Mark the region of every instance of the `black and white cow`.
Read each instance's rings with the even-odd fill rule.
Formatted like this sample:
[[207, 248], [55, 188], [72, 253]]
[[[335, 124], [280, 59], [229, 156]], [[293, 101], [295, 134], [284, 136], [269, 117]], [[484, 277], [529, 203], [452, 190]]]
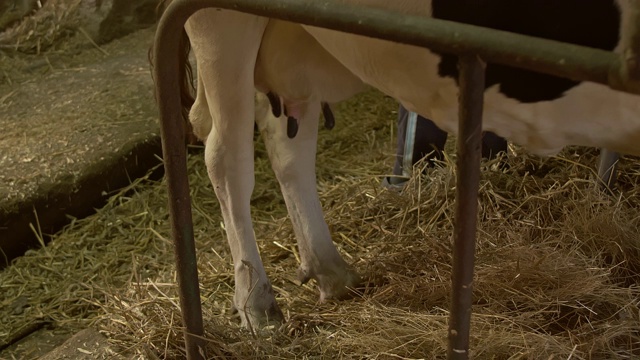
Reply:
[[[254, 185], [253, 130], [256, 108], [254, 102], [255, 89], [277, 93], [282, 99], [289, 123], [293, 120], [299, 129], [296, 136], [290, 140], [281, 119], [276, 121], [266, 105], [259, 107], [261, 129], [292, 220], [300, 255], [299, 280], [316, 279], [322, 299], [339, 298], [348, 294], [347, 287], [356, 285], [360, 278], [340, 256], [333, 243], [323, 216], [315, 182], [315, 158], [318, 122], [322, 102], [337, 102], [350, 96], [370, 85], [395, 98], [407, 108], [433, 120], [442, 129], [455, 133], [457, 129], [456, 57], [416, 47], [313, 27], [296, 25], [231, 11], [210, 9], [196, 12], [185, 25], [198, 65], [197, 97], [190, 113], [195, 134], [206, 143], [205, 158], [210, 178], [220, 203], [234, 263], [236, 284], [234, 302], [245, 325], [249, 320], [254, 326], [283, 319], [258, 253], [250, 212], [250, 196]], [[487, 67], [487, 87], [485, 92], [484, 127], [539, 154], [551, 154], [570, 144], [608, 148], [627, 153], [640, 154], [640, 97], [614, 91], [603, 85], [572, 81], [489, 63]], [[621, 28], [627, 26], [628, 0], [342, 0], [336, 2], [371, 6], [408, 14], [447, 19], [610, 50], [619, 51]]]

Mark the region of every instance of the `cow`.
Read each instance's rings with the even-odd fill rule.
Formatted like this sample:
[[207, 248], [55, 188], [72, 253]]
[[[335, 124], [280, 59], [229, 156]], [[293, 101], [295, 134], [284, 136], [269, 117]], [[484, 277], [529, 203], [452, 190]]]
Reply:
[[[227, 10], [206, 9], [197, 12], [187, 21], [185, 28], [198, 67], [196, 97], [189, 115], [195, 133], [205, 144], [205, 160], [209, 176], [220, 204], [233, 260], [235, 276], [234, 306], [240, 314], [244, 326], [254, 327], [281, 321], [283, 317], [259, 255], [250, 213], [250, 196], [254, 185], [253, 132], [255, 114], [258, 109], [258, 122], [290, 215], [300, 254], [299, 280], [303, 282], [314, 279], [319, 287], [320, 300], [344, 298], [359, 281], [359, 276], [337, 251], [323, 216], [315, 181], [315, 158], [318, 122], [322, 104], [343, 100], [370, 85], [395, 98], [407, 108], [433, 120], [440, 128], [453, 133], [457, 132], [457, 78], [456, 57], [417, 47], [314, 27], [297, 25]], [[639, 96], [614, 91], [603, 85], [569, 80], [488, 63], [484, 113], [484, 128], [517, 143], [538, 154], [552, 154], [569, 144], [602, 147], [633, 154], [640, 154], [640, 122], [636, 120], [640, 107]], [[452, 20], [620, 52], [621, 29], [629, 25], [627, 0], [458, 0], [397, 0], [340, 0], [335, 3], [360, 4], [407, 14]], [[257, 109], [254, 102], [254, 90], [278, 95], [287, 114], [278, 117], [268, 110], [265, 99]], [[181, 59], [187, 64], [186, 50]]]

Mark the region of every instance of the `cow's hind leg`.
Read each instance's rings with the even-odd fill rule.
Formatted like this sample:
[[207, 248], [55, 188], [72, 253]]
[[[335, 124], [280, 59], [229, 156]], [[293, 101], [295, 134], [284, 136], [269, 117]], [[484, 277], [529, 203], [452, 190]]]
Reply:
[[[320, 102], [300, 106], [296, 112], [303, 115], [299, 120], [298, 134], [292, 139], [288, 138], [284, 118], [274, 118], [271, 111], [264, 111], [256, 117], [266, 145], [273, 168], [281, 187], [298, 243], [301, 262], [298, 275], [301, 283], [315, 278], [320, 289], [320, 300], [345, 298], [351, 294], [349, 289], [359, 284], [359, 277], [341, 257], [332, 241], [329, 230], [324, 218], [317, 190], [316, 182], [315, 163], [320, 108]], [[259, 96], [259, 101], [267, 101], [263, 96]]]
[[[240, 312], [243, 325], [250, 328], [258, 328], [271, 322], [280, 322], [284, 318], [276, 303], [272, 287], [267, 277], [258, 251], [250, 214], [250, 198], [254, 184], [253, 136], [254, 118], [254, 92], [253, 71], [262, 33], [266, 24], [266, 19], [234, 12], [211, 10], [198, 11], [187, 23], [186, 27], [197, 62], [200, 79], [198, 97], [190, 114], [199, 136], [205, 137], [205, 159], [209, 176], [220, 204], [234, 265], [235, 279], [234, 307]], [[211, 123], [210, 132], [206, 125], [207, 121]]]

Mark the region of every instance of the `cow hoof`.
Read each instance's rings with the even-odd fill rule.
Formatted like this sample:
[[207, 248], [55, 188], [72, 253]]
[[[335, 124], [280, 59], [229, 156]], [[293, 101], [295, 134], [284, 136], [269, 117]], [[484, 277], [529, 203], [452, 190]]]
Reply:
[[253, 302], [252, 306], [247, 306], [250, 304], [234, 304], [231, 310], [231, 313], [240, 317], [241, 326], [250, 330], [259, 330], [272, 325], [281, 325], [284, 321], [284, 316], [274, 299], [268, 302], [264, 302], [257, 304], [258, 300]]
[[317, 282], [318, 280], [320, 291], [320, 302], [332, 299], [338, 300], [350, 298], [356, 294], [355, 289], [359, 287], [361, 283], [361, 278], [356, 272], [350, 269], [347, 269], [340, 278], [318, 276]]
[[298, 271], [298, 279], [302, 285], [311, 279], [315, 279], [318, 284], [320, 292], [320, 301], [333, 300], [340, 300], [350, 298], [354, 296], [355, 290], [361, 283], [361, 277], [345, 264], [338, 269], [323, 269], [323, 271], [311, 271], [301, 267]]
[[284, 317], [276, 302], [273, 288], [262, 272], [258, 271], [250, 261], [242, 260], [240, 265], [236, 266], [236, 286], [233, 300], [234, 306], [240, 317], [242, 326], [250, 330], [259, 330], [266, 326], [283, 322]]

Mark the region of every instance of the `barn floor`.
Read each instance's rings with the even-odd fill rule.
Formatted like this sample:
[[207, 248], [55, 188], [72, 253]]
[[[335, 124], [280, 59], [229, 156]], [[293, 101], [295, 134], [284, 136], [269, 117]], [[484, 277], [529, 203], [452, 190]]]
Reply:
[[[335, 107], [336, 128], [320, 132], [317, 173], [324, 213], [340, 252], [363, 275], [366, 287], [351, 300], [320, 304], [314, 284], [297, 285], [295, 278], [298, 255], [292, 230], [263, 146], [256, 144], [256, 184], [252, 199], [255, 232], [266, 268], [287, 321], [279, 327], [251, 333], [239, 328], [237, 319], [228, 313], [233, 292], [233, 271], [220, 214], [200, 153], [191, 154], [188, 161], [208, 354], [214, 358], [309, 359], [425, 359], [445, 358], [450, 287], [451, 239], [455, 186], [454, 157], [414, 178], [401, 193], [380, 188], [380, 176], [390, 171], [394, 151], [396, 102], [372, 90]], [[558, 157], [540, 159], [512, 146], [507, 169], [501, 170], [492, 163], [483, 164], [471, 346], [476, 359], [631, 359], [640, 357], [640, 194], [638, 158], [624, 158], [615, 196], [601, 193], [594, 175], [597, 151], [570, 147]], [[0, 272], [0, 348], [13, 343], [25, 329], [40, 330], [40, 344], [50, 339], [57, 344], [75, 333], [107, 338], [102, 346], [128, 359], [181, 359], [184, 354], [164, 181], [145, 176], [112, 195], [94, 215], [75, 220], [56, 235], [50, 244], [27, 253]], [[4, 59], [11, 69], [22, 69], [10, 77], [14, 84], [25, 83], [24, 89], [0, 93], [1, 120], [7, 117], [15, 120], [7, 127], [5, 139], [15, 146], [5, 153], [12, 178], [30, 180], [32, 188], [7, 188], [7, 196], [48, 184], [73, 184], [78, 163], [92, 157], [82, 146], [86, 145], [106, 158], [128, 143], [114, 144], [117, 139], [133, 140], [135, 131], [157, 138], [151, 87], [146, 65], [146, 47], [152, 31], [142, 31], [104, 48], [110, 55], [90, 49], [57, 61], [54, 56], [32, 71], [22, 58]], [[35, 345], [13, 345], [0, 352], [0, 359], [34, 359], [40, 357]], [[43, 169], [65, 172], [68, 176], [32, 175]], [[38, 142], [25, 139], [25, 129], [33, 129]], [[64, 128], [46, 121], [46, 116], [69, 124]], [[74, 146], [75, 133], [92, 134]], [[53, 89], [68, 89], [71, 95], [52, 93]], [[135, 121], [140, 127], [115, 129]], [[43, 166], [43, 157], [52, 157], [54, 162]], [[15, 150], [20, 143], [29, 145], [20, 152]], [[14, 172], [33, 165], [27, 173]], [[27, 122], [28, 126], [18, 127], [17, 120]]]
[[102, 206], [111, 194], [159, 163], [157, 156], [160, 151], [158, 123], [146, 53], [153, 36], [153, 30], [146, 30], [109, 44], [99, 50], [86, 41], [59, 51], [44, 55], [0, 56], [0, 66], [3, 70], [3, 80], [0, 85], [0, 125], [3, 130], [0, 140], [0, 212], [0, 267], [29, 248], [38, 247], [43, 238], [58, 230], [73, 217], [84, 217], [95, 207]]
[[[154, 34], [153, 29], [139, 31], [129, 36], [98, 47], [87, 38], [96, 36], [99, 22], [109, 8], [94, 13], [91, 3], [83, 3], [83, 31], [41, 54], [28, 54], [9, 51], [0, 53], [0, 124], [3, 130], [0, 140], [0, 235], [0, 269], [29, 249], [39, 248], [66, 224], [95, 212], [95, 208], [102, 207], [112, 195], [136, 178], [161, 175], [159, 127], [146, 54]], [[79, 329], [53, 325], [50, 321], [36, 318], [11, 328], [11, 319], [3, 316], [0, 321], [0, 359], [34, 359], [46, 354], [67, 341], [74, 343], [70, 337]], [[94, 358], [99, 352], [112, 357], [105, 346], [96, 347], [88, 353], [77, 352], [79, 347], [62, 347], [47, 358], [59, 359], [63, 353], [67, 358]], [[31, 296], [2, 297], [1, 307], [14, 314], [31, 305]], [[78, 334], [95, 338], [95, 343], [107, 343], [105, 339], [87, 330]]]

